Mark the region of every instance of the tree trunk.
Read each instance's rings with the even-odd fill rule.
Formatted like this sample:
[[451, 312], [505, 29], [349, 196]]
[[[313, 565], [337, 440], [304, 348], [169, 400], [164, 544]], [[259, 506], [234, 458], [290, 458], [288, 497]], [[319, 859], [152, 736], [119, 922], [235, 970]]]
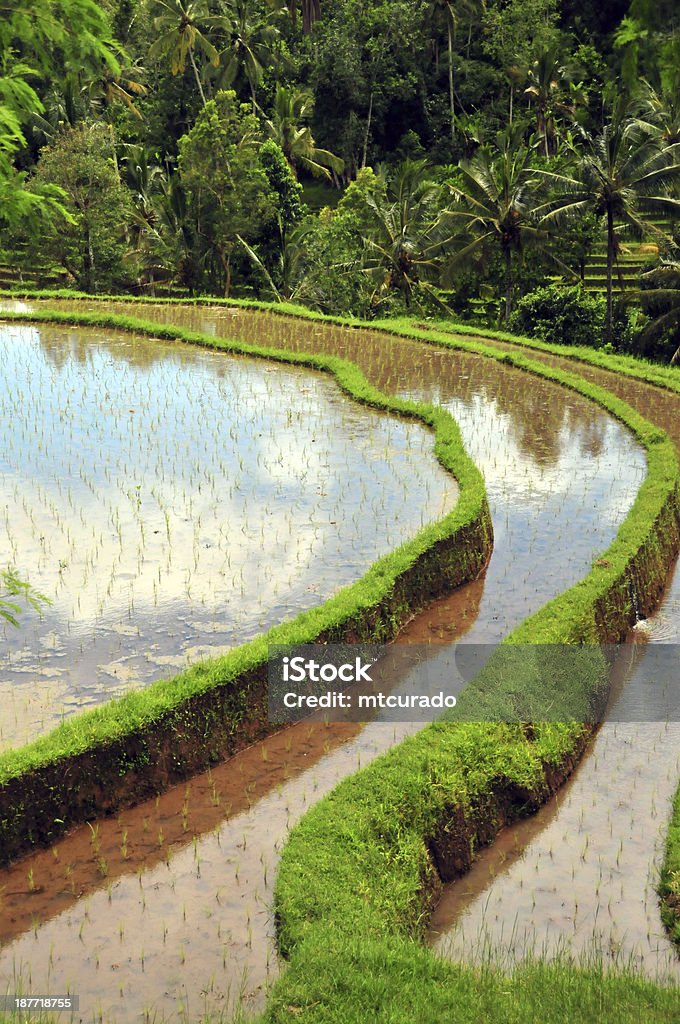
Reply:
[[504, 252], [505, 262], [505, 306], [504, 323], [508, 326], [513, 304], [513, 292], [512, 253], [509, 247]]
[[95, 259], [91, 236], [91, 230], [88, 224], [86, 233], [87, 249], [87, 292], [95, 292]]
[[189, 58], [195, 77], [199, 91], [199, 92], [204, 108], [207, 104], [206, 99], [196, 64], [195, 63], [192, 49], [189, 49]]
[[223, 249], [220, 249], [220, 257], [223, 267], [225, 275], [224, 298], [229, 298], [230, 293], [231, 279], [230, 256], [227, 256]]
[[613, 340], [613, 269], [615, 244], [613, 211], [610, 205], [607, 210], [607, 313], [606, 322], [605, 341], [611, 344]]
[[111, 142], [112, 159], [117, 178], [120, 183], [121, 180], [119, 165], [117, 156], [115, 138], [115, 134], [113, 124], [109, 123], [109, 131]]
[[451, 120], [451, 136], [452, 142], [455, 142], [455, 121], [454, 98], [454, 84], [452, 27], [449, 21], [448, 28], [448, 46], [449, 68], [449, 92]]
[[544, 146], [544, 152], [547, 160], [550, 155], [547, 119], [544, 110], [539, 106], [537, 116], [537, 129], [539, 136], [543, 136]]
[[364, 140], [361, 168], [366, 168], [367, 150], [372, 116], [373, 96], [372, 90], [370, 94], [369, 107], [366, 128]]

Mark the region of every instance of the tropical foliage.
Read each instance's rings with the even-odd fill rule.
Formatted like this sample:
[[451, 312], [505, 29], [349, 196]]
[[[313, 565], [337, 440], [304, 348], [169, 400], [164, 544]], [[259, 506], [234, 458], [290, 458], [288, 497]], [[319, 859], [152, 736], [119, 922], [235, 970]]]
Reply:
[[605, 307], [604, 323], [593, 319], [594, 339], [668, 359], [680, 346], [675, 308], [680, 174], [680, 41], [672, 0], [570, 5], [552, 0], [164, 0], [37, 0], [30, 15], [20, 0], [4, 0], [0, 27], [0, 248], [11, 267], [62, 278], [80, 288], [279, 296], [331, 312], [363, 316], [418, 307], [421, 316], [446, 308], [471, 321], [508, 323], [524, 294], [581, 283], [583, 302]]

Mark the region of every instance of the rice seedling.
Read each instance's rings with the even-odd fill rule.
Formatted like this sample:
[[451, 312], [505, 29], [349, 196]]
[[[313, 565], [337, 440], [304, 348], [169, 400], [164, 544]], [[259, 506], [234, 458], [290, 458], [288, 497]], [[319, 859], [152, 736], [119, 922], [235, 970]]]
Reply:
[[93, 826], [89, 821], [88, 826], [91, 832], [90, 843], [92, 850], [94, 856], [98, 856], [100, 850], [99, 833], [99, 825], [98, 823]]

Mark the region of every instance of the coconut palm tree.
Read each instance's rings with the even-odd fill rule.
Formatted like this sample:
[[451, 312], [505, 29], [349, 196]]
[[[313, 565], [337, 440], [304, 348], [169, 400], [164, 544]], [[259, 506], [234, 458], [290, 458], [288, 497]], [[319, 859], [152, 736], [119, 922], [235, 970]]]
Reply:
[[651, 133], [656, 136], [663, 145], [674, 145], [680, 142], [680, 69], [677, 76], [677, 81], [673, 83], [673, 88], [656, 90], [649, 82], [643, 80], [642, 85], [641, 108], [641, 116], [650, 126]]
[[199, 49], [214, 67], [219, 64], [219, 53], [207, 35], [210, 30], [224, 25], [224, 19], [210, 14], [208, 0], [153, 0], [152, 11], [156, 12], [154, 19], [154, 27], [159, 34], [148, 50], [150, 57], [169, 57], [171, 74], [176, 75], [184, 72], [188, 60], [193, 71], [202, 103], [206, 106], [206, 98], [194, 54]]
[[584, 133], [582, 153], [574, 153], [578, 163], [573, 174], [560, 174], [546, 171], [538, 172], [554, 196], [535, 211], [544, 226], [555, 226], [578, 219], [588, 212], [592, 212], [605, 223], [607, 250], [607, 267], [606, 272], [607, 306], [606, 340], [611, 342], [613, 335], [613, 274], [615, 260], [620, 250], [620, 238], [626, 234], [639, 238], [659, 231], [643, 218], [647, 215], [669, 215], [677, 217], [680, 212], [680, 202], [672, 197], [669, 190], [680, 175], [680, 145], [663, 146], [648, 130], [648, 126], [636, 118], [616, 112], [614, 117], [596, 137]]
[[641, 334], [639, 340], [643, 352], [648, 345], [665, 339], [671, 341], [671, 364], [680, 361], [680, 250], [677, 246], [659, 261], [659, 265], [641, 277], [642, 288], [636, 296], [641, 299], [651, 321]]
[[501, 251], [505, 270], [504, 299], [504, 321], [509, 320], [514, 304], [516, 262], [526, 247], [532, 245], [543, 246], [547, 240], [546, 232], [539, 227], [534, 211], [544, 190], [543, 182], [532, 164], [534, 147], [524, 145], [517, 130], [508, 129], [497, 135], [494, 146], [482, 146], [471, 159], [459, 163], [461, 181], [450, 185], [453, 202], [448, 215], [452, 224], [464, 236], [472, 239], [449, 258], [445, 277], [453, 277], [459, 267], [472, 257], [481, 256], [490, 251]]
[[277, 302], [297, 302], [312, 306], [318, 306], [318, 298], [314, 285], [314, 274], [308, 263], [305, 242], [311, 231], [311, 224], [299, 224], [287, 231], [280, 215], [278, 214], [279, 246], [272, 264], [268, 267], [259, 253], [240, 236], [239, 240], [253, 265], [262, 276]]
[[330, 170], [339, 173], [343, 170], [344, 161], [330, 152], [317, 147], [310, 129], [305, 123], [311, 118], [313, 107], [313, 98], [310, 92], [297, 86], [283, 86], [277, 85], [273, 110], [270, 118], [266, 120], [265, 125], [268, 135], [279, 145], [295, 174], [303, 170], [317, 177], [331, 178]]
[[286, 11], [285, 0], [270, 0], [264, 5], [256, 0], [223, 0], [222, 9], [228, 37], [227, 46], [220, 56], [221, 69], [217, 84], [220, 89], [237, 87], [242, 81], [248, 85], [254, 110], [256, 107], [256, 89], [260, 82], [265, 69], [275, 64], [274, 45], [281, 35], [275, 21]]
[[543, 142], [544, 156], [549, 157], [555, 153], [557, 132], [556, 119], [559, 114], [573, 116], [575, 109], [565, 98], [564, 89], [567, 84], [566, 72], [560, 61], [560, 51], [556, 46], [543, 50], [527, 71], [528, 84], [523, 95], [530, 99], [534, 105], [536, 116], [536, 133]]
[[132, 115], [141, 120], [142, 116], [135, 101], [147, 94], [147, 88], [140, 80], [144, 75], [144, 70], [137, 62], [130, 64], [123, 50], [119, 48], [118, 52], [119, 68], [113, 68], [103, 62], [98, 72], [87, 75], [82, 91], [87, 94], [91, 107], [106, 109], [122, 103]]
[[365, 236], [363, 266], [376, 283], [376, 292], [384, 294], [394, 289], [400, 293], [407, 308], [424, 293], [437, 300], [431, 282], [438, 280], [441, 270], [441, 257], [451, 240], [442, 217], [442, 187], [432, 180], [431, 172], [425, 160], [406, 160], [397, 169], [385, 192], [368, 192], [365, 200], [372, 215], [372, 226]]

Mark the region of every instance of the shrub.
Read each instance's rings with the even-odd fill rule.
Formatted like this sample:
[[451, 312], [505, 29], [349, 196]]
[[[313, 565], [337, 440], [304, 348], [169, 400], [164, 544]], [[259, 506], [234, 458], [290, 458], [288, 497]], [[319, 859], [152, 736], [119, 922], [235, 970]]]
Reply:
[[606, 304], [603, 297], [589, 295], [579, 286], [568, 287], [555, 285], [550, 285], [535, 290], [520, 299], [511, 318], [510, 329], [515, 332], [539, 338], [545, 341], [559, 344], [598, 347], [602, 345], [606, 314]]

